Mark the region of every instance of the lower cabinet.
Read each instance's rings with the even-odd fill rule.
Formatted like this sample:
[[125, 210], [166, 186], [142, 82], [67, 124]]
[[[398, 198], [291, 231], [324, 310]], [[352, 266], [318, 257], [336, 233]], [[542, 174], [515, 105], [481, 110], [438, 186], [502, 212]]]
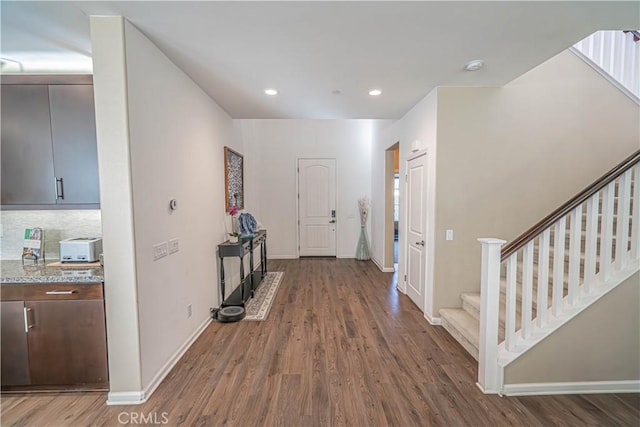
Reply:
[[1, 378], [2, 386], [9, 385], [18, 386], [27, 385], [31, 384], [29, 371], [28, 344], [27, 334], [25, 324], [25, 305], [23, 301], [2, 301], [0, 304], [0, 329], [1, 355], [0, 365], [1, 367]]
[[[104, 305], [103, 299], [79, 299], [89, 290], [83, 287], [99, 286], [101, 296], [101, 284], [50, 286], [47, 292], [46, 286], [38, 285], [40, 289], [30, 288], [37, 285], [10, 285], [12, 294], [17, 291], [14, 286], [26, 287], [25, 296], [26, 301], [2, 301], [2, 322], [0, 326], [2, 338], [1, 357], [2, 374], [1, 381], [3, 390], [30, 389], [104, 389], [108, 387], [108, 376]], [[8, 286], [3, 286], [2, 299], [6, 296]], [[98, 290], [92, 289], [94, 296]], [[52, 296], [56, 299], [45, 299]]]

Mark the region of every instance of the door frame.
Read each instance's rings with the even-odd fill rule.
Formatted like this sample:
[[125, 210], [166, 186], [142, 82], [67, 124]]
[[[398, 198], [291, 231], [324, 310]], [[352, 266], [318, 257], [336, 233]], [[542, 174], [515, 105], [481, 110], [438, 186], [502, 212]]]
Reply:
[[[378, 267], [384, 272], [397, 272], [394, 261], [394, 192], [394, 185], [395, 173], [394, 169], [395, 155], [395, 149], [398, 148], [398, 165], [400, 165], [400, 142], [397, 141], [384, 151], [384, 209], [383, 240], [383, 249], [382, 266]], [[399, 211], [398, 222], [398, 228], [401, 228], [402, 221]], [[401, 281], [398, 281], [396, 286], [400, 286]], [[399, 166], [398, 171], [399, 176], [401, 172]], [[396, 268], [400, 270], [400, 263]], [[400, 239], [397, 244], [400, 245]], [[400, 247], [397, 251], [400, 252]]]
[[[425, 206], [425, 210], [427, 217], [425, 223], [425, 242], [426, 258], [424, 261], [424, 317], [432, 324], [437, 325], [441, 324], [439, 317], [434, 316], [433, 302], [435, 251], [435, 180], [436, 176], [435, 171], [435, 150], [427, 148], [409, 154], [404, 163], [404, 171], [405, 181], [401, 181], [401, 185], [404, 185], [404, 192], [405, 200], [403, 204], [401, 201], [401, 216], [403, 223], [401, 227], [404, 230], [403, 235], [402, 249], [404, 274], [406, 275], [408, 270], [408, 260], [406, 248], [408, 243], [406, 240], [408, 221], [408, 203], [409, 193], [406, 179], [407, 175], [409, 162], [423, 155], [426, 156], [426, 182], [425, 188], [426, 194], [424, 200]], [[403, 292], [406, 294], [406, 288], [407, 284], [405, 280]]]
[[299, 160], [333, 160], [335, 163], [335, 196], [336, 218], [336, 222], [335, 226], [336, 230], [336, 259], [340, 258], [339, 253], [340, 255], [339, 234], [339, 226], [340, 222], [339, 219], [340, 209], [339, 204], [338, 163], [338, 159], [334, 157], [311, 157], [304, 156], [300, 157], [296, 157], [294, 166], [295, 186], [295, 191], [294, 198], [296, 201], [296, 240], [297, 244], [296, 249], [296, 258], [300, 259], [300, 213], [299, 182]]

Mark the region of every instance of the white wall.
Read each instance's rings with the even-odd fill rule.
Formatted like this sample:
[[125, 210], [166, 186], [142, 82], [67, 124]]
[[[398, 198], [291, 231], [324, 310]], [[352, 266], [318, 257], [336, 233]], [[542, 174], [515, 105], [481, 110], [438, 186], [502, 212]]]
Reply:
[[[143, 386], [147, 387], [167, 361], [210, 316], [210, 308], [218, 305], [217, 295], [218, 275], [215, 257], [217, 244], [226, 239], [223, 223], [225, 217], [223, 151], [225, 145], [235, 148], [232, 119], [141, 33], [128, 22], [125, 27], [129, 118], [136, 250], [142, 372]], [[153, 245], [174, 238], [180, 239], [180, 252], [153, 262]], [[172, 212], [167, 208], [171, 198], [178, 199], [178, 209]], [[187, 305], [192, 305], [192, 317], [187, 319]]]
[[100, 186], [100, 198], [102, 211], [103, 247], [105, 267], [105, 303], [110, 381], [110, 401], [117, 394], [123, 401], [140, 399], [142, 387], [141, 378], [135, 250], [128, 120], [126, 72], [124, 45], [124, 20], [120, 17], [91, 17], [92, 52], [94, 75], [94, 91]]
[[372, 203], [370, 219], [371, 234], [370, 238], [371, 248], [371, 256], [375, 263], [380, 267], [386, 267], [393, 266], [393, 259], [390, 260], [385, 257], [385, 194], [387, 190], [385, 184], [385, 164], [386, 150], [393, 145], [396, 141], [390, 142], [389, 130], [394, 122], [387, 120], [377, 120], [372, 127], [371, 159], [372, 187]]
[[[430, 200], [426, 202], [432, 204], [435, 193], [435, 171], [437, 128], [437, 111], [438, 93], [436, 89], [431, 92], [399, 120], [391, 124], [382, 122], [376, 128], [372, 145], [372, 155], [374, 167], [372, 184], [373, 202], [372, 222], [374, 227], [372, 239], [374, 251], [373, 255], [380, 265], [389, 264], [384, 258], [384, 163], [385, 151], [396, 142], [400, 142], [400, 212], [398, 279], [398, 286], [403, 292], [407, 288], [404, 279], [405, 270], [406, 232], [406, 202], [404, 177], [406, 173], [407, 161], [411, 154], [412, 145], [416, 140], [418, 150], [427, 150], [428, 162], [428, 170], [427, 185]], [[428, 241], [426, 253], [428, 262], [433, 258], [433, 242]], [[427, 227], [432, 230], [435, 218], [431, 215], [427, 215]], [[432, 278], [432, 269], [427, 269], [426, 281], [428, 286]], [[426, 310], [431, 316], [430, 303], [426, 302]]]
[[102, 235], [100, 210], [91, 209], [89, 210], [50, 210], [14, 211], [5, 210], [0, 212], [0, 222], [2, 229], [2, 234], [0, 238], [0, 259], [7, 260], [21, 260], [25, 228], [43, 227], [45, 239], [44, 245], [46, 261], [53, 261], [59, 259], [59, 241], [67, 238], [84, 237], [98, 237]]
[[368, 120], [236, 120], [237, 132], [241, 136], [243, 143], [242, 153], [245, 159], [245, 186], [247, 197], [246, 211], [251, 212], [268, 230], [268, 249], [270, 258], [297, 258], [297, 198], [296, 194], [297, 177], [296, 170], [298, 158], [335, 158], [337, 166], [337, 257], [354, 258], [360, 230], [360, 224], [357, 200], [364, 196], [371, 197], [371, 134], [374, 121]]
[[[140, 32], [134, 26], [118, 17], [92, 17], [92, 29], [101, 190], [105, 248], [105, 279], [111, 387], [110, 399], [121, 393], [144, 394], [151, 391], [180, 353], [210, 319], [210, 308], [218, 305], [218, 280], [216, 245], [225, 239], [223, 145], [239, 148], [234, 142], [233, 122], [229, 116]], [[152, 246], [173, 238], [179, 238], [180, 251], [154, 262]], [[167, 205], [172, 197], [178, 199], [178, 209], [172, 213]], [[128, 327], [134, 335], [124, 330], [123, 317], [129, 319]], [[192, 317], [187, 316], [187, 304], [192, 304]], [[130, 339], [139, 349], [137, 354]], [[120, 343], [129, 338], [127, 346]], [[118, 219], [124, 225], [118, 229]], [[128, 254], [125, 260], [120, 252]]]

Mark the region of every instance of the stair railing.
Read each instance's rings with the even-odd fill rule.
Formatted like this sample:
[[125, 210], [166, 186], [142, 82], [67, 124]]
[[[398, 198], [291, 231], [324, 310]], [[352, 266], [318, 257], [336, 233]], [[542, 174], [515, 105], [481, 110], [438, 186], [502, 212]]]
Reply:
[[[533, 337], [557, 327], [559, 318], [566, 315], [595, 293], [602, 292], [606, 284], [628, 272], [630, 267], [637, 271], [640, 258], [640, 149], [503, 248], [504, 240], [489, 238], [478, 239], [482, 245], [481, 290], [478, 386], [486, 393], [499, 393], [502, 385], [502, 373], [498, 360], [507, 360], [509, 355], [529, 347]], [[499, 320], [503, 309], [503, 327]], [[517, 319], [518, 307], [521, 315]]]
[[570, 50], [586, 62], [637, 103], [640, 103], [640, 45], [637, 41], [638, 31], [597, 31], [574, 45]]

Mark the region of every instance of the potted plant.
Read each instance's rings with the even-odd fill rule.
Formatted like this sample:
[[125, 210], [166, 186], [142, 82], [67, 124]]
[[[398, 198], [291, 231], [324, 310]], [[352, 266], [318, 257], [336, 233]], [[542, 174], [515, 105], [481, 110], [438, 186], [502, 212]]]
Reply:
[[231, 233], [227, 233], [229, 234], [229, 242], [232, 243], [237, 243], [239, 238], [239, 233], [235, 232]]

